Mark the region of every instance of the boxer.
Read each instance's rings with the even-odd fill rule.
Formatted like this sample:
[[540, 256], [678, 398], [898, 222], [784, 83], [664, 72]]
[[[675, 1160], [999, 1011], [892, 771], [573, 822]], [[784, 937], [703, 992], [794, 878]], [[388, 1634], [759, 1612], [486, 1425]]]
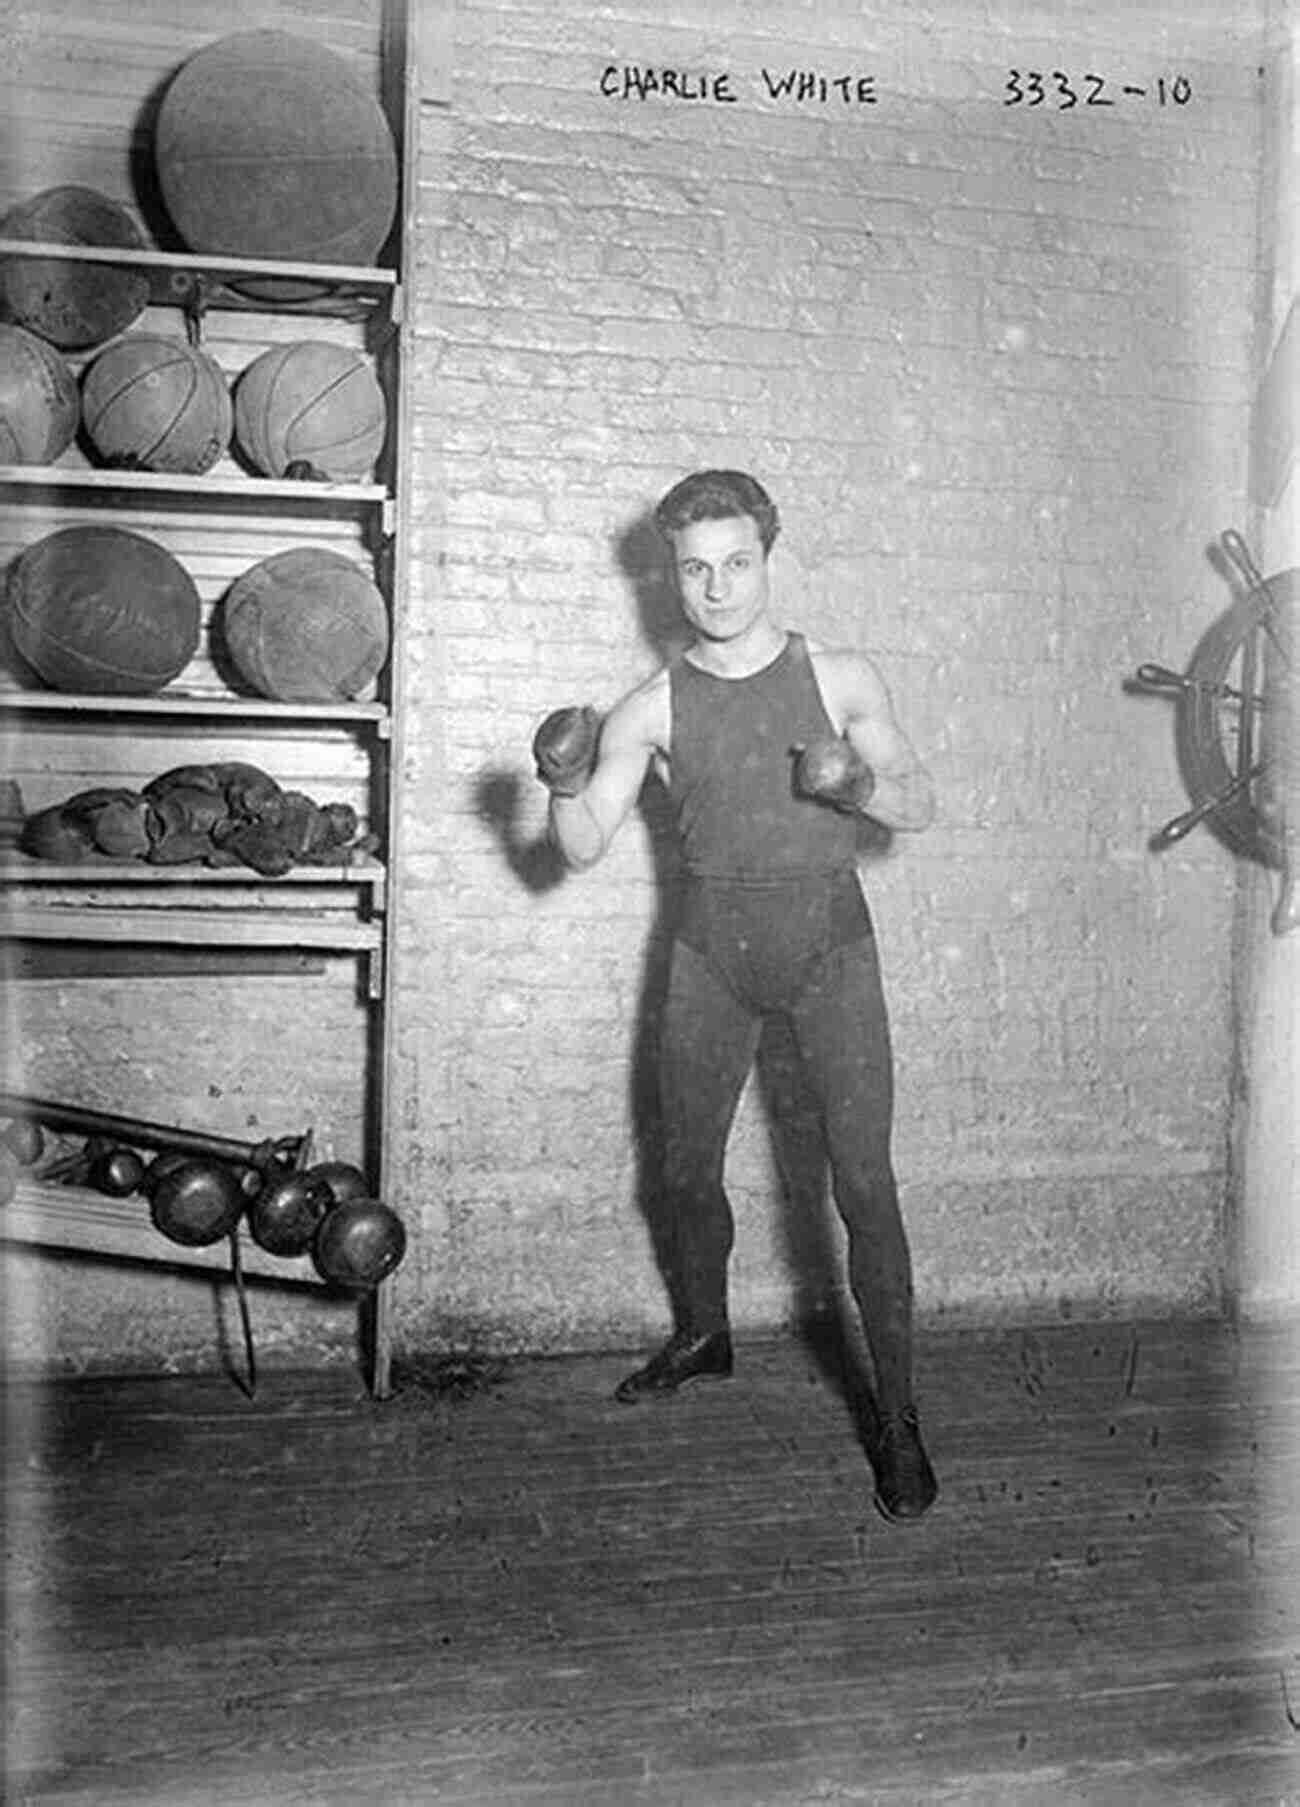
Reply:
[[827, 647], [778, 625], [773, 610], [768, 560], [780, 526], [777, 508], [759, 482], [744, 472], [706, 469], [686, 477], [664, 496], [655, 510], [692, 640], [683, 653], [622, 698], [603, 719], [589, 703], [553, 711], [532, 742], [538, 776], [549, 789], [549, 831], [570, 868], [587, 870], [605, 854], [653, 766], [665, 780], [674, 809], [685, 877], [661, 1026], [659, 1068], [665, 1143], [663, 1175], [681, 1307], [669, 1341], [615, 1389], [624, 1403], [671, 1394], [687, 1383], [729, 1376], [734, 1368], [726, 1283], [735, 1227], [722, 1181], [727, 1141], [765, 1015], [787, 1019], [822, 1116], [836, 1205], [847, 1229], [850, 1283], [871, 1354], [879, 1430], [872, 1453], [878, 1507], [892, 1521], [918, 1520], [933, 1504], [938, 1485], [922, 1439], [912, 1390], [912, 1264], [892, 1164], [893, 1062], [875, 939], [857, 868], [858, 826], [865, 816], [890, 830], [921, 831], [934, 817], [934, 786], [900, 725], [876, 664], [859, 651]]

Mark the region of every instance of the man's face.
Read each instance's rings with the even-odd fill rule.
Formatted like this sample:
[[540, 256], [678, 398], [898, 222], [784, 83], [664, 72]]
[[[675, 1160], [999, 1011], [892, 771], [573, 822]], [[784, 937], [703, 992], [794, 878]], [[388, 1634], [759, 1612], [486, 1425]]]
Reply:
[[701, 637], [727, 642], [743, 635], [765, 614], [769, 601], [768, 567], [755, 520], [745, 515], [694, 523], [671, 534], [677, 583], [685, 616]]

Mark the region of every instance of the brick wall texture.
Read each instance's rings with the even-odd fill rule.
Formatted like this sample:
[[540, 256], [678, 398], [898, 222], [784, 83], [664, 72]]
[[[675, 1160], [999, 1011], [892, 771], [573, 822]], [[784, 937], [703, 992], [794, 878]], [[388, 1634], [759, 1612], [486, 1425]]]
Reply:
[[[1239, 899], [1238, 1020], [1239, 1055], [1230, 1194], [1236, 1212], [1229, 1250], [1239, 1252], [1239, 1285], [1244, 1312], [1257, 1316], [1283, 1316], [1296, 1323], [1295, 1306], [1300, 1294], [1300, 934], [1274, 935], [1269, 922], [1277, 893], [1276, 874], [1247, 868]], [[1261, 419], [1285, 418], [1291, 459], [1277, 462], [1278, 484], [1266, 488], [1268, 503], [1259, 530], [1263, 571], [1271, 574], [1300, 564], [1300, 469], [1293, 454], [1300, 428], [1300, 399], [1284, 348], [1288, 322], [1300, 316], [1300, 233], [1296, 230], [1300, 195], [1300, 31], [1291, 9], [1273, 4], [1270, 72], [1273, 76], [1264, 122], [1265, 294], [1261, 303]], [[1292, 684], [1292, 746], [1300, 746], [1300, 684]]]
[[[939, 790], [939, 822], [866, 866], [891, 1003], [900, 1091], [895, 1150], [922, 1312], [996, 1316], [1214, 1307], [1220, 1295], [1230, 1069], [1233, 860], [1203, 831], [1156, 857], [1146, 838], [1184, 805], [1168, 704], [1121, 688], [1142, 659], [1181, 665], [1230, 594], [1206, 547], [1244, 514], [1256, 292], [1261, 100], [1257, 24], [1247, 8], [848, 5], [719, 0], [595, 7], [572, 0], [460, 0], [443, 21], [423, 23], [413, 405], [414, 579], [404, 643], [405, 730], [392, 1173], [414, 1246], [395, 1293], [402, 1336], [549, 1348], [640, 1341], [668, 1321], [641, 1205], [654, 1176], [643, 1138], [657, 981], [663, 837], [653, 795], [597, 870], [554, 883], [534, 848], [545, 814], [528, 747], [540, 715], [567, 700], [609, 704], [662, 660], [675, 624], [646, 522], [656, 495], [697, 465], [746, 466], [769, 484], [787, 523], [773, 565], [786, 622], [874, 653]], [[733, 1307], [741, 1327], [774, 1325], [840, 1289], [841, 1235], [823, 1197], [816, 1138], [778, 1031], [742, 1103], [727, 1172], [738, 1225]], [[771, 93], [792, 68], [819, 81]]]

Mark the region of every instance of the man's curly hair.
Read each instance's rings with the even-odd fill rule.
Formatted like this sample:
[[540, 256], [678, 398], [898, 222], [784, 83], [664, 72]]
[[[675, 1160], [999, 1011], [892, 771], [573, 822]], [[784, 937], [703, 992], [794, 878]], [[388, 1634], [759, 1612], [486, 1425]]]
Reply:
[[654, 518], [661, 533], [669, 535], [701, 520], [713, 520], [747, 516], [755, 521], [765, 557], [776, 540], [780, 527], [777, 507], [760, 483], [745, 472], [722, 469], [709, 469], [692, 473], [672, 487], [657, 505]]

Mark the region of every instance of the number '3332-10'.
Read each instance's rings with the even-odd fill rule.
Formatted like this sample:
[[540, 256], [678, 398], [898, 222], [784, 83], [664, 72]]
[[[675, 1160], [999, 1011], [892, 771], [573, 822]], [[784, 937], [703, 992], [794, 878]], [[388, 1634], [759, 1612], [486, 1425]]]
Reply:
[[1076, 79], [1060, 69], [1046, 72], [1011, 68], [1009, 72], [1004, 94], [1003, 106], [1025, 105], [1030, 107], [1052, 105], [1058, 110], [1069, 110], [1077, 106], [1110, 107], [1118, 104], [1118, 98], [1154, 98], [1159, 105], [1185, 106], [1193, 96], [1190, 81], [1181, 75], [1170, 80], [1162, 76], [1149, 87], [1132, 84], [1112, 84], [1104, 77], [1090, 72]]

